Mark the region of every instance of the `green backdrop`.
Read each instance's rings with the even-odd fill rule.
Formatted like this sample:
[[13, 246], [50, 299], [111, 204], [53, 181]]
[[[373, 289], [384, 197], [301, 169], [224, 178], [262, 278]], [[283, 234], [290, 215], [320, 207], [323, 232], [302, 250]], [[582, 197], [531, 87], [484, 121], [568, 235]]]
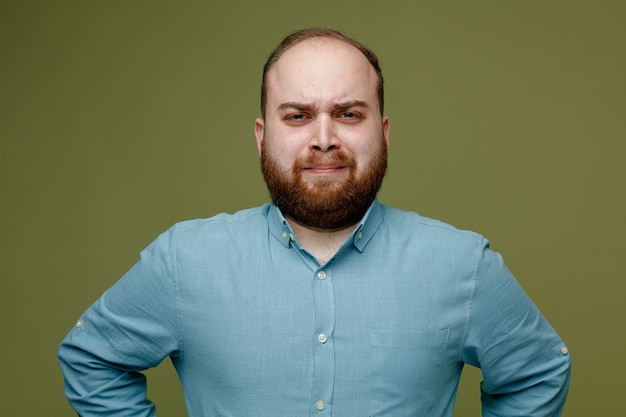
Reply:
[[[0, 349], [0, 414], [4, 416], [73, 416], [62, 392], [62, 378], [56, 362], [56, 348], [79, 314], [134, 263], [140, 250], [173, 222], [256, 205], [267, 200], [254, 145], [253, 122], [258, 110], [261, 67], [271, 48], [292, 29], [318, 25], [338, 28], [371, 46], [380, 55], [386, 79], [387, 113], [391, 120], [390, 170], [381, 194], [382, 201], [485, 234], [503, 255], [521, 283], [569, 345], [575, 365], [566, 417], [616, 416], [626, 408], [623, 392], [626, 303], [624, 278], [626, 93], [626, 3], [619, 1], [201, 1], [4, 1], [0, 5], [1, 67], [0, 150], [0, 308], [2, 327]], [[149, 372], [149, 390], [161, 417], [184, 415], [181, 392], [169, 362]], [[463, 378], [455, 416], [479, 415], [479, 372], [470, 369]]]

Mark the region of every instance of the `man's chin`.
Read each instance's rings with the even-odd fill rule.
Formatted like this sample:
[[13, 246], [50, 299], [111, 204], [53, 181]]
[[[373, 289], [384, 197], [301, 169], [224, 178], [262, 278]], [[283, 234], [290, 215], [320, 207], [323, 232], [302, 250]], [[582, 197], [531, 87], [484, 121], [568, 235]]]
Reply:
[[303, 196], [311, 203], [316, 206], [321, 204], [328, 207], [341, 200], [341, 197], [347, 193], [346, 187], [342, 186], [339, 184], [320, 184], [307, 187], [307, 191]]
[[301, 180], [306, 187], [310, 192], [321, 192], [338, 189], [344, 187], [348, 179], [346, 175], [340, 174], [335, 175], [315, 175], [303, 177], [302, 176]]

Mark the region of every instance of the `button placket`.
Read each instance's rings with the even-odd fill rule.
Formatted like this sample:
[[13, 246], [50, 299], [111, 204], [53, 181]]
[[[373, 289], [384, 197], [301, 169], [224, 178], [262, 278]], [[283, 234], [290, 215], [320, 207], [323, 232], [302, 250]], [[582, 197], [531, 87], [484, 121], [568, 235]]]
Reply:
[[330, 403], [334, 389], [335, 355], [332, 337], [335, 323], [335, 305], [332, 275], [332, 266], [327, 265], [313, 272], [313, 291], [315, 306], [315, 328], [316, 332], [313, 337], [315, 345], [313, 349], [314, 357], [314, 374], [312, 399], [314, 410], [322, 415], [330, 414], [331, 405]]

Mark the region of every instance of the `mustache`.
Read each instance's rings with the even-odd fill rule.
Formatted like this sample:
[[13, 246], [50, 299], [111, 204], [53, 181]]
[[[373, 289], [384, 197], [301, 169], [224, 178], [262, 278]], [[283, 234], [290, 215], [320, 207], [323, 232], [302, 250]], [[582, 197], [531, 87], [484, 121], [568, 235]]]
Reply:
[[308, 156], [299, 160], [295, 164], [297, 168], [301, 168], [305, 166], [332, 164], [339, 164], [343, 166], [351, 168], [356, 165], [355, 159], [341, 150], [337, 150], [335, 151], [325, 152], [315, 151], [311, 152]]

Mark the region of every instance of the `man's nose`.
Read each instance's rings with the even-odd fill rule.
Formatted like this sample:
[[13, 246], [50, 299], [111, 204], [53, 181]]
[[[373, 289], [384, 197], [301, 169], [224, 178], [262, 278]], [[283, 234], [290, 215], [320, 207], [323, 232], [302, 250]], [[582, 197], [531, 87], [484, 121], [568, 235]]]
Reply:
[[334, 122], [330, 116], [326, 115], [319, 115], [314, 122], [314, 131], [311, 140], [311, 148], [315, 150], [324, 152], [335, 149], [339, 147], [339, 141], [335, 127]]

